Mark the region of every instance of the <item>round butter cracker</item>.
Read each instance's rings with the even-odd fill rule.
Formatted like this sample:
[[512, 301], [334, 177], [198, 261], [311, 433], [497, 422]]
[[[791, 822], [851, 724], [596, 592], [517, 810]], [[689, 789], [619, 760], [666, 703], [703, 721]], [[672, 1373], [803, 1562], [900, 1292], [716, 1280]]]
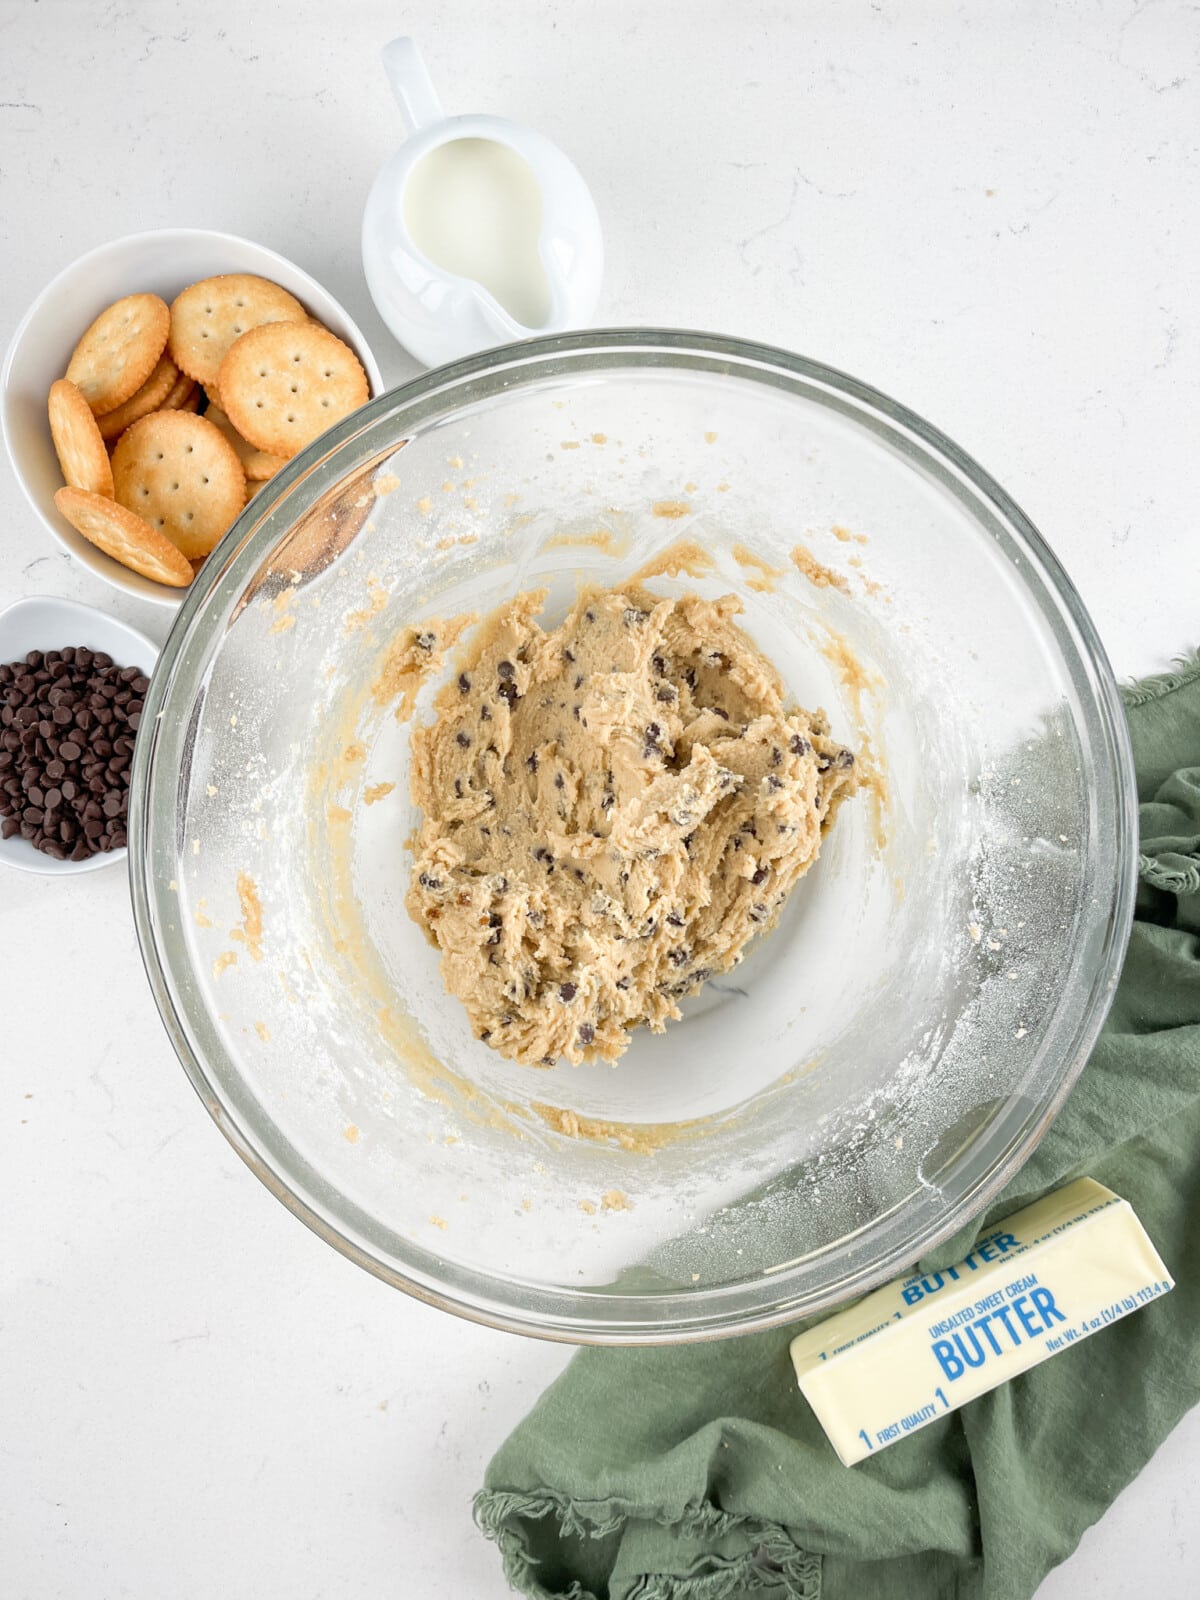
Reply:
[[154, 294], [133, 294], [111, 304], [93, 321], [77, 344], [64, 375], [79, 387], [95, 416], [104, 415], [131, 398], [151, 376], [166, 346], [171, 316], [165, 302]]
[[290, 457], [370, 397], [367, 376], [353, 351], [328, 330], [312, 322], [267, 324], [248, 332], [234, 343], [221, 365], [217, 384], [224, 409], [237, 431], [255, 447], [272, 455]]
[[265, 481], [287, 463], [287, 458], [261, 451], [242, 438], [219, 405], [212, 399], [210, 390], [210, 401], [204, 417], [224, 435], [233, 447], [242, 464], [247, 480], [257, 484]]
[[175, 587], [185, 587], [192, 581], [193, 573], [190, 563], [166, 537], [135, 514], [107, 497], [66, 486], [54, 496], [57, 509], [79, 533], [119, 563], [151, 579]]
[[240, 336], [262, 325], [280, 321], [303, 322], [308, 314], [297, 299], [279, 286], [261, 277], [247, 274], [227, 274], [200, 281], [183, 290], [170, 307], [170, 346], [173, 358], [182, 370], [207, 387], [215, 380], [225, 354]]
[[113, 476], [104, 440], [88, 402], [78, 387], [68, 379], [60, 379], [50, 387], [48, 409], [51, 434], [65, 482], [68, 486], [112, 499], [114, 491]]
[[186, 374], [179, 371], [175, 384], [158, 409], [165, 410], [194, 409], [199, 403], [200, 393], [198, 385]]
[[98, 419], [100, 435], [107, 442], [115, 441], [124, 430], [140, 417], [165, 407], [181, 375], [169, 355], [164, 354], [159, 359], [149, 378], [128, 400]]
[[188, 560], [207, 556], [245, 505], [245, 475], [232, 445], [206, 419], [178, 410], [157, 412], [138, 421], [122, 435], [112, 458], [115, 498], [167, 538]]

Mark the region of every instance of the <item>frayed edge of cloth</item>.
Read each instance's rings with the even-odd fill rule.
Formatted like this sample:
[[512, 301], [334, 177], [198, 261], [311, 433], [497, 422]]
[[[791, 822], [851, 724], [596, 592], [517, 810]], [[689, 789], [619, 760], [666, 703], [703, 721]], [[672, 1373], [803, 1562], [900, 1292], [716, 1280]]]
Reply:
[[1189, 865], [1181, 866], [1169, 865], [1151, 856], [1139, 854], [1139, 875], [1142, 881], [1155, 888], [1180, 897], [1185, 897], [1200, 893], [1200, 861], [1194, 860]]
[[629, 1600], [733, 1600], [786, 1586], [787, 1600], [821, 1600], [821, 1556], [800, 1549], [783, 1526], [722, 1511], [706, 1502], [684, 1508], [677, 1516], [664, 1511], [647, 1518], [647, 1510], [612, 1499], [583, 1503], [548, 1492], [538, 1494], [484, 1489], [475, 1496], [472, 1515], [481, 1532], [498, 1545], [507, 1581], [531, 1600], [598, 1600], [576, 1580], [565, 1589], [548, 1590], [540, 1581], [519, 1522], [554, 1519], [563, 1535], [596, 1539], [616, 1532], [631, 1519], [653, 1520], [686, 1536], [707, 1533], [719, 1536], [737, 1529], [752, 1530], [756, 1546], [743, 1557], [731, 1560], [712, 1558], [719, 1563], [703, 1573], [641, 1575], [629, 1592]]
[[1200, 649], [1175, 658], [1175, 671], [1155, 675], [1120, 685], [1120, 694], [1126, 707], [1139, 706], [1158, 699], [1183, 687], [1200, 677]]
[[629, 1591], [628, 1600], [739, 1600], [759, 1594], [786, 1595], [788, 1600], [821, 1600], [821, 1557], [799, 1549], [784, 1528], [776, 1524], [747, 1522], [744, 1526], [757, 1528], [755, 1550], [732, 1560], [711, 1557], [708, 1570], [687, 1575], [644, 1575]]

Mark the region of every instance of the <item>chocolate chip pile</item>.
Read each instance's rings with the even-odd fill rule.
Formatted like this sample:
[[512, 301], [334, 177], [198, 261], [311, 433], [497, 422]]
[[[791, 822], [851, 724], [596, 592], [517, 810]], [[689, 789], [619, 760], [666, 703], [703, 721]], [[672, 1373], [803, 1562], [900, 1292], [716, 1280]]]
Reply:
[[129, 771], [148, 678], [136, 667], [118, 668], [109, 655], [82, 647], [29, 652], [23, 662], [0, 665], [0, 830], [5, 840], [20, 835], [53, 859], [78, 861], [126, 845]]

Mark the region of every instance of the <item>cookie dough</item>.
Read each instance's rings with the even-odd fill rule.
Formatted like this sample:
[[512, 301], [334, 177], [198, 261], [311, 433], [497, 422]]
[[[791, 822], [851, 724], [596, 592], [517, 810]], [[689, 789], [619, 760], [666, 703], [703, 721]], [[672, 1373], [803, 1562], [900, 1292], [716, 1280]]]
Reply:
[[854, 754], [831, 737], [823, 713], [787, 708], [779, 674], [733, 621], [742, 608], [736, 597], [666, 599], [632, 583], [618, 590], [585, 589], [562, 625], [548, 634], [537, 623], [546, 591], [525, 592], [488, 618], [435, 701], [435, 719], [412, 732], [412, 799], [422, 812], [407, 908], [440, 951], [445, 985], [465, 1006], [475, 1034], [506, 1057], [531, 1065], [621, 1056], [635, 1027], [662, 1031], [683, 997], [740, 962], [750, 939], [773, 926], [791, 889], [817, 858], [823, 832], [858, 781]]

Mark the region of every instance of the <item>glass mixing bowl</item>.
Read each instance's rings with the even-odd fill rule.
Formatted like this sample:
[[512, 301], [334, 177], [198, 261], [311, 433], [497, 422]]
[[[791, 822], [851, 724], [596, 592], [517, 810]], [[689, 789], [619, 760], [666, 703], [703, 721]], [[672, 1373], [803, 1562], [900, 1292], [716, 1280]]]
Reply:
[[[890, 399], [843, 375], [771, 348], [705, 335], [630, 330], [534, 341], [445, 367], [376, 400], [326, 434], [256, 496], [189, 594], [153, 677], [134, 765], [130, 855], [137, 926], [154, 993], [175, 1047], [211, 1115], [262, 1182], [322, 1237], [378, 1276], [438, 1305], [508, 1329], [587, 1342], [665, 1342], [731, 1333], [798, 1317], [863, 1292], [908, 1265], [980, 1210], [1022, 1163], [1063, 1102], [1105, 1017], [1128, 932], [1134, 880], [1135, 790], [1120, 699], [1091, 623], [1055, 558], [1006, 494], [947, 438]], [[553, 622], [584, 579], [614, 585], [679, 539], [704, 547], [716, 564], [707, 575], [654, 578], [660, 593], [739, 594], [745, 625], [805, 708], [818, 708], [878, 772], [877, 786], [846, 805], [781, 920], [732, 974], [708, 984], [664, 1035], [636, 1034], [620, 1063], [536, 1070], [507, 1062], [476, 1040], [403, 903], [409, 872], [408, 728], [376, 687], [382, 654], [401, 625], [490, 608], [524, 587], [547, 585]]]

